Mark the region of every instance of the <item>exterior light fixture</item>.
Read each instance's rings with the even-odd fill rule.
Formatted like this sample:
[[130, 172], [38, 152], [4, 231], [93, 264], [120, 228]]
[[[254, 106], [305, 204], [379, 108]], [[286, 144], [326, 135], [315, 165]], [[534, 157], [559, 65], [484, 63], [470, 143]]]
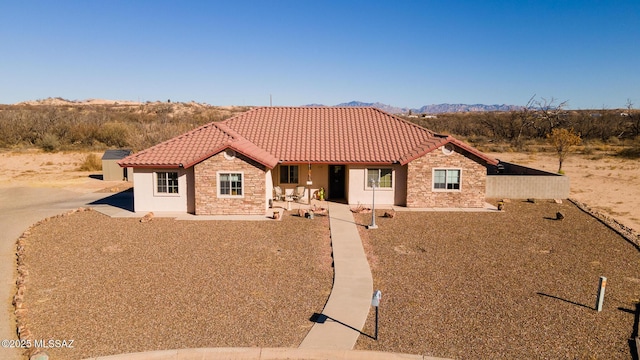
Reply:
[[374, 179], [370, 179], [370, 184], [372, 188], [372, 214], [371, 225], [368, 226], [367, 229], [376, 229], [379, 227], [376, 225], [375, 218], [375, 189], [379, 184], [378, 185], [379, 180]]

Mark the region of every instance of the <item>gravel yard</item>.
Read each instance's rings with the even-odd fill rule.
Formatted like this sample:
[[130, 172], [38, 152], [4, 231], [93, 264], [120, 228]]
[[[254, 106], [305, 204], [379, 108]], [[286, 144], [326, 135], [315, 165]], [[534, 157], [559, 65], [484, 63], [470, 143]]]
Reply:
[[[532, 203], [514, 201], [506, 204], [506, 211], [502, 213], [397, 212], [395, 218], [378, 218], [378, 230], [360, 230], [373, 272], [374, 288], [382, 291], [379, 337], [378, 342], [362, 335], [358, 341], [356, 349], [392, 351], [462, 359], [528, 359], [631, 359], [629, 339], [634, 331], [634, 312], [640, 312], [640, 252], [621, 237], [570, 203], [559, 204], [544, 202]], [[594, 310], [599, 275], [608, 277], [603, 311], [599, 313]], [[364, 332], [370, 334], [374, 333], [374, 312], [372, 308]], [[369, 224], [371, 215], [357, 214], [356, 221], [360, 224]], [[564, 221], [551, 220], [561, 210], [566, 216]]]
[[331, 257], [328, 217], [318, 217], [313, 221], [285, 214], [283, 221], [253, 222], [223, 221], [180, 221], [158, 218], [143, 224], [136, 219], [113, 219], [93, 211], [87, 211], [53, 219], [33, 228], [26, 244], [26, 262], [29, 272], [25, 301], [28, 323], [34, 339], [74, 339], [74, 349], [48, 349], [53, 359], [79, 359], [91, 356], [164, 349], [210, 347], [297, 347], [312, 326], [309, 317], [315, 312], [320, 312], [331, 290], [333, 273]]

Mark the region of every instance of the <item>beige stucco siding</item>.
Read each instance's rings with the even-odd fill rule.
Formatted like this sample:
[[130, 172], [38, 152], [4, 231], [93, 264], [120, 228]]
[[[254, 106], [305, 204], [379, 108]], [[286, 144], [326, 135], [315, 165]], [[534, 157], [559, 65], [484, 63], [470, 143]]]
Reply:
[[[281, 165], [276, 166], [271, 173], [271, 180], [274, 186], [280, 186], [285, 194], [292, 194], [297, 186], [305, 186], [304, 203], [309, 197], [309, 191], [312, 199], [320, 188], [328, 189], [328, 165], [324, 164], [315, 164], [311, 165], [311, 183], [309, 186], [307, 183], [309, 169], [308, 164], [286, 164], [289, 165], [298, 165], [298, 183], [280, 183], [280, 175]], [[273, 198], [273, 190], [270, 194], [270, 198]]]
[[350, 165], [348, 168], [348, 203], [353, 205], [362, 204], [370, 205], [372, 202], [373, 189], [366, 184], [367, 169], [387, 168], [392, 169], [392, 188], [376, 188], [375, 195], [375, 203], [381, 205], [404, 205], [404, 200], [406, 197], [406, 167], [399, 165], [392, 165], [384, 166], [378, 165], [374, 166]]
[[[159, 211], [180, 212], [187, 212], [190, 210], [188, 206], [188, 184], [193, 175], [192, 169], [157, 169], [137, 168], [133, 171], [134, 191], [134, 211], [139, 212]], [[178, 194], [159, 194], [156, 190], [156, 182], [155, 173], [160, 172], [174, 171], [178, 173]]]

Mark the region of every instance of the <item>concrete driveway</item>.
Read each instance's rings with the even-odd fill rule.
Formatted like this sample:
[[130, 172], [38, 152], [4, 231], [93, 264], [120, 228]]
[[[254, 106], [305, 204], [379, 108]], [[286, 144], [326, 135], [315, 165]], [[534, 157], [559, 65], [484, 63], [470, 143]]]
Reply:
[[[2, 302], [2, 312], [0, 318], [0, 340], [9, 339], [17, 339], [15, 320], [13, 313], [12, 298], [15, 292], [16, 265], [15, 250], [16, 252], [15, 241], [28, 227], [41, 219], [65, 212], [83, 206], [113, 194], [88, 192], [85, 188], [75, 191], [66, 189], [38, 187], [8, 187], [0, 189], [0, 298]], [[22, 350], [0, 347], [0, 359], [15, 360], [22, 359]]]

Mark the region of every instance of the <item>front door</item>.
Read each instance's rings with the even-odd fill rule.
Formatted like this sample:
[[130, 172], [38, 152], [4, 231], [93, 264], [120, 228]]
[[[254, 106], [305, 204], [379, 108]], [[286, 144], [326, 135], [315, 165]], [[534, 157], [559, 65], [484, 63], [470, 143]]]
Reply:
[[329, 189], [328, 198], [334, 200], [345, 199], [345, 179], [346, 165], [329, 165]]

